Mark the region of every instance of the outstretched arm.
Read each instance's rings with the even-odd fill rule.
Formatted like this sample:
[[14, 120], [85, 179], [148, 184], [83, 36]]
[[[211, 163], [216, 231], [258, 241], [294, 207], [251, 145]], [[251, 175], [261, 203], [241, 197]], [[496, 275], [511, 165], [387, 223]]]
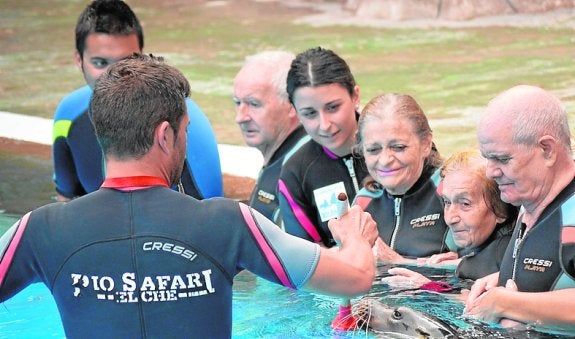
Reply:
[[388, 270], [389, 276], [384, 278], [383, 277], [381, 281], [385, 283], [394, 288], [409, 287], [413, 287], [418, 288], [427, 283], [432, 281], [423, 275], [419, 273], [409, 269], [401, 267], [395, 267]]
[[375, 261], [371, 249], [378, 235], [377, 227], [370, 214], [362, 211], [361, 207], [355, 205], [340, 219], [333, 219], [328, 223], [334, 238], [342, 245], [338, 250], [322, 248], [318, 264], [312, 276], [304, 287], [307, 289], [342, 296], [351, 297], [366, 293], [371, 288], [375, 275]]
[[456, 267], [461, 261], [461, 259], [456, 252], [446, 252], [442, 253], [434, 254], [429, 257], [421, 258], [417, 258], [417, 265], [424, 266], [439, 266], [444, 267], [451, 266]]

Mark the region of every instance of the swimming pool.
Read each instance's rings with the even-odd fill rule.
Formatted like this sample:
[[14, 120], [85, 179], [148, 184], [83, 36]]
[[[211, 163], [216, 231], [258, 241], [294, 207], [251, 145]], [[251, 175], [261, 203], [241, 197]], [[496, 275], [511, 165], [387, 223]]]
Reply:
[[[340, 299], [304, 292], [290, 290], [256, 277], [247, 271], [238, 275], [234, 280], [233, 313], [233, 338], [350, 338], [354, 337], [375, 338], [375, 334], [362, 331], [355, 333], [338, 333], [331, 330], [330, 324], [337, 311]], [[564, 336], [533, 331], [514, 332], [476, 322], [462, 316], [463, 305], [447, 295], [420, 291], [390, 289], [387, 285], [375, 283], [369, 296], [381, 299], [387, 304], [408, 306], [414, 309], [427, 312], [443, 320], [457, 328], [462, 338], [477, 338], [481, 337], [500, 338], [573, 338], [573, 334]], [[61, 338], [65, 337], [55, 303], [48, 289], [42, 284], [33, 284], [13, 298], [0, 305], [0, 338], [27, 338], [48, 337]], [[461, 286], [467, 284], [451, 276], [449, 271], [435, 269], [420, 269], [426, 276], [447, 277], [450, 283]], [[0, 215], [0, 233], [16, 219]], [[388, 267], [380, 267], [379, 272], [386, 272]]]

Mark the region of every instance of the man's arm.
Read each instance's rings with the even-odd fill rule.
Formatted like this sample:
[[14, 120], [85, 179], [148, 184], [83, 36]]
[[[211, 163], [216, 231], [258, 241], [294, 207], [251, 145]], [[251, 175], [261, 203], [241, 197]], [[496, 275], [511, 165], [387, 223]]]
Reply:
[[375, 276], [375, 261], [372, 252], [372, 247], [378, 235], [377, 227], [370, 214], [362, 211], [361, 207], [353, 206], [348, 213], [340, 219], [334, 219], [329, 222], [330, 229], [337, 242], [342, 244], [340, 248], [334, 249], [321, 248], [320, 258], [314, 273], [305, 285], [306, 289], [342, 296], [351, 297], [363, 294], [370, 290]]
[[564, 289], [560, 290], [545, 292], [518, 292], [515, 285], [510, 279], [505, 287], [498, 287], [490, 289], [472, 302], [466, 306], [466, 313], [481, 319], [488, 321], [498, 321], [502, 319], [511, 319], [519, 322], [531, 324], [541, 324], [560, 327], [564, 329], [571, 329], [575, 328], [575, 288]]
[[313, 217], [310, 212], [309, 203], [303, 201], [304, 195], [299, 187], [300, 185], [291, 173], [288, 175], [284, 167], [278, 183], [278, 190], [279, 208], [281, 213], [284, 228], [287, 233], [312, 242], [318, 243], [322, 243], [322, 236], [315, 225]]
[[220, 157], [215, 133], [207, 117], [197, 104], [191, 98], [187, 98], [186, 101], [188, 117], [190, 118], [190, 123], [187, 128], [188, 136], [186, 161], [188, 166], [189, 174], [202, 198], [223, 197], [223, 180], [220, 161]]
[[59, 104], [54, 113], [53, 138], [52, 143], [52, 151], [54, 170], [54, 180], [56, 191], [56, 201], [67, 201], [72, 199], [78, 195], [78, 192], [83, 191], [74, 161], [73, 155], [67, 141], [73, 123], [81, 114], [87, 110], [92, 92], [89, 86], [85, 86], [67, 95]]
[[366, 292], [371, 288], [375, 275], [375, 260], [371, 248], [378, 235], [377, 227], [370, 214], [362, 211], [361, 207], [355, 206], [339, 220], [332, 220], [329, 224], [336, 240], [342, 244], [342, 248], [322, 248], [316, 243], [288, 234], [260, 213], [244, 204], [239, 203], [240, 210], [246, 223], [246, 234], [241, 236], [245, 244], [238, 247], [240, 257], [238, 258], [240, 266], [265, 279], [295, 289], [305, 289], [343, 297], [355, 296]]
[[[27, 213], [3, 234], [0, 238], [0, 302], [7, 300], [30, 283], [34, 281], [35, 277], [30, 273], [34, 264], [25, 260], [24, 268], [20, 270], [9, 270], [13, 264], [16, 253], [28, 224], [30, 213]], [[16, 271], [15, 278], [10, 279], [8, 273], [12, 274]]]

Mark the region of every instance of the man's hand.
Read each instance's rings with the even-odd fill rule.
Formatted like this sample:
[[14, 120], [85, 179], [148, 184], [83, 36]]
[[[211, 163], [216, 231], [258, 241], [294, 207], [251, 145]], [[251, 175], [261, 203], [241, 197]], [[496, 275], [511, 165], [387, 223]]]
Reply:
[[406, 263], [409, 261], [390, 247], [379, 237], [378, 237], [373, 248], [373, 252], [378, 261], [385, 264], [397, 264]]
[[353, 206], [340, 218], [331, 219], [328, 224], [334, 238], [342, 246], [335, 246], [329, 249], [322, 248], [316, 269], [306, 285], [309, 290], [321, 291], [348, 298], [367, 293], [372, 286], [375, 274], [375, 261], [371, 249], [378, 235], [376, 224], [370, 214], [363, 211], [360, 206]]
[[458, 265], [453, 261], [458, 259], [459, 257], [457, 253], [455, 252], [446, 252], [444, 253], [440, 253], [431, 255], [430, 257], [422, 258], [418, 258], [417, 260], [417, 264], [423, 266], [430, 266], [437, 265], [442, 263], [447, 264], [446, 261], [450, 261], [449, 265], [450, 264], [453, 264]]
[[497, 300], [500, 292], [504, 292], [505, 288], [503, 287], [497, 287], [499, 272], [497, 272], [477, 280], [473, 285], [467, 297], [464, 313], [486, 321], [496, 322], [500, 320], [501, 316], [497, 310]]
[[388, 272], [391, 276], [382, 278], [381, 281], [387, 284], [393, 288], [419, 288], [424, 284], [431, 281], [430, 279], [419, 273], [406, 268], [400, 267], [396, 267], [388, 270]]
[[364, 237], [372, 247], [378, 237], [378, 231], [376, 223], [368, 212], [364, 212], [360, 206], [352, 206], [349, 211], [340, 218], [331, 220], [328, 222], [328, 226], [336, 242], [343, 244], [345, 247], [346, 239], [350, 237]]
[[475, 281], [470, 290], [467, 297], [466, 306], [470, 305], [485, 292], [492, 288], [497, 286], [499, 276], [499, 272], [496, 272]]

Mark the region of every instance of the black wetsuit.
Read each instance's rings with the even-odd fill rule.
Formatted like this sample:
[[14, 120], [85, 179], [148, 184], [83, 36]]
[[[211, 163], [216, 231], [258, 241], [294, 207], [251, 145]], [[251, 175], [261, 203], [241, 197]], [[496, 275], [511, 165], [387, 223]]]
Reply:
[[280, 195], [280, 208], [285, 229], [289, 233], [314, 242], [321, 242], [328, 247], [334, 246], [335, 242], [327, 225], [328, 221], [337, 216], [337, 195], [342, 192], [346, 193], [350, 202], [355, 196], [363, 179], [368, 175], [367, 168], [362, 160], [354, 157], [350, 154], [344, 157], [339, 157], [311, 139], [295, 153], [285, 164], [282, 169], [278, 186]]
[[499, 286], [505, 286], [507, 279], [513, 279], [517, 285], [519, 291], [532, 292], [541, 292], [569, 288], [575, 288], [575, 179], [570, 184], [562, 190], [558, 196], [547, 206], [531, 229], [525, 233], [525, 225], [521, 223], [521, 213], [510, 243], [503, 259], [499, 276]]
[[480, 246], [475, 248], [458, 251], [459, 255], [462, 259], [456, 269], [456, 274], [459, 278], [476, 280], [495, 272], [499, 271], [507, 247], [510, 241], [512, 234], [515, 220], [511, 220], [503, 225], [498, 225], [496, 229], [486, 241]]
[[365, 211], [369, 212], [378, 225], [379, 234], [383, 241], [402, 256], [411, 257], [426, 257], [451, 250], [457, 250], [443, 216], [443, 207], [436, 187], [440, 180], [438, 169], [427, 167], [414, 185], [403, 196], [394, 196], [381, 189], [373, 192], [363, 188], [357, 196], [354, 203], [363, 207]]
[[129, 338], [188, 337], [221, 338], [231, 336], [233, 277], [242, 270], [246, 269], [273, 282], [293, 288], [302, 287], [313, 273], [319, 259], [320, 246], [288, 235], [267, 219], [246, 205], [228, 199], [216, 198], [199, 201], [165, 187], [154, 187], [123, 191], [106, 187], [67, 203], [56, 203], [42, 207], [28, 214], [11, 228], [0, 240], [0, 303], [34, 282], [43, 282], [51, 291], [58, 307], [67, 337]]
[[266, 166], [262, 167], [259, 173], [256, 184], [250, 198], [249, 203], [251, 207], [257, 210], [269, 219], [274, 221], [276, 224], [280, 224], [279, 201], [277, 194], [277, 188], [282, 166], [296, 151], [310, 139], [303, 127], [300, 126], [290, 134], [278, 149], [274, 153]]

